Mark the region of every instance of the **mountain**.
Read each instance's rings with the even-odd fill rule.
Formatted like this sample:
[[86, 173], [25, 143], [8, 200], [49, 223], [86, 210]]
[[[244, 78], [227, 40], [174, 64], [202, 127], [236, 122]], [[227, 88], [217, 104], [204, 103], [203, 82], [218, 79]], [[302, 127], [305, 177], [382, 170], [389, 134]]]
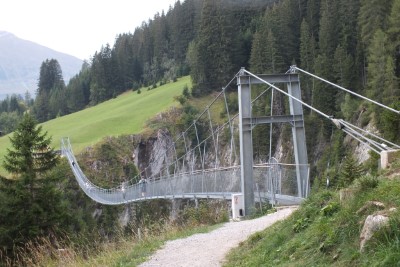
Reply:
[[21, 39], [11, 33], [3, 31], [0, 31], [0, 100], [8, 94], [14, 93], [23, 95], [26, 91], [30, 92], [32, 96], [35, 94], [40, 71], [40, 67], [43, 61], [47, 59], [56, 59], [59, 63], [63, 73], [64, 81], [67, 83], [69, 79], [78, 73], [82, 66], [83, 61], [73, 56], [59, 52], [33, 42]]

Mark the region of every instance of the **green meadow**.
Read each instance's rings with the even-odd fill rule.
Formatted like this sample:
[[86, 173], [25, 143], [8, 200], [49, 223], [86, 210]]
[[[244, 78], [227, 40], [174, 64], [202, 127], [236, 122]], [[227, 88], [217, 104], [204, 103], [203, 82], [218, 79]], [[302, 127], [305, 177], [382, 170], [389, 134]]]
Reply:
[[[43, 128], [52, 138], [52, 144], [55, 149], [60, 149], [60, 141], [62, 137], [69, 137], [71, 142], [74, 153], [79, 153], [83, 149], [96, 143], [107, 136], [115, 136], [127, 134], [135, 134], [139, 133], [144, 129], [146, 121], [161, 112], [178, 103], [173, 97], [180, 95], [185, 85], [191, 87], [191, 81], [189, 76], [185, 76], [174, 83], [169, 83], [151, 90], [147, 90], [147, 88], [141, 88], [141, 94], [131, 91], [93, 107], [40, 124]], [[4, 136], [0, 138], [0, 162], [2, 162], [6, 153], [6, 149], [10, 147], [9, 136]], [[0, 175], [7, 176], [7, 172], [0, 166]]]

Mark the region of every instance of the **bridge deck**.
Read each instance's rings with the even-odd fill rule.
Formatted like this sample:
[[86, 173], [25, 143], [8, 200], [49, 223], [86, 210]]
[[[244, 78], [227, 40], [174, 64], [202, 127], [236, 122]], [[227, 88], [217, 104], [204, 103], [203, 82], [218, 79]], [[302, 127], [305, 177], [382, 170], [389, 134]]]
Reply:
[[[192, 199], [224, 199], [228, 200], [232, 199], [232, 194], [237, 194], [241, 193], [240, 167], [236, 166], [228, 168], [218, 169], [214, 169], [189, 173], [178, 174], [174, 176], [164, 177], [148, 181], [145, 186], [145, 191], [140, 184], [122, 184], [118, 187], [109, 189], [101, 188], [92, 183], [85, 175], [77, 162], [68, 139], [62, 140], [62, 153], [67, 159], [78, 183], [82, 190], [92, 199], [97, 202], [108, 205], [117, 205], [154, 199], [177, 199], [181, 198]], [[272, 182], [265, 178], [266, 172], [266, 168], [261, 168], [254, 172], [256, 184], [255, 192], [255, 201], [264, 201], [268, 200], [273, 203], [287, 205], [294, 204], [298, 204], [304, 199], [291, 195], [286, 195], [281, 193], [279, 188], [275, 188], [275, 194], [271, 194], [270, 183]], [[280, 183], [275, 182], [277, 186]]]

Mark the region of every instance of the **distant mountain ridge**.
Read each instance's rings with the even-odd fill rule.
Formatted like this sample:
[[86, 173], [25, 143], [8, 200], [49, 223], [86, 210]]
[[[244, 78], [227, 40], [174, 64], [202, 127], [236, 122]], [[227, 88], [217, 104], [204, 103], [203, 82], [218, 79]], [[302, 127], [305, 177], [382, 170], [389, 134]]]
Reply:
[[26, 91], [30, 92], [33, 97], [35, 94], [40, 71], [40, 67], [43, 61], [54, 58], [58, 61], [61, 67], [64, 79], [66, 83], [75, 75], [78, 74], [82, 66], [83, 62], [82, 60], [70, 55], [65, 54], [30, 41], [21, 39], [11, 33], [3, 31], [0, 31], [0, 99], [4, 98], [7, 94], [9, 95], [14, 93], [23, 95]]

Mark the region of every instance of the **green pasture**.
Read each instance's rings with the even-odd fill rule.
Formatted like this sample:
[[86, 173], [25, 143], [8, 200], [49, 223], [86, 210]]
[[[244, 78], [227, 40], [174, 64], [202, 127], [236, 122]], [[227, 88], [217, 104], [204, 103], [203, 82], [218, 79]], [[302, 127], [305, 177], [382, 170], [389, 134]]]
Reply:
[[[75, 153], [78, 153], [83, 149], [96, 143], [106, 136], [116, 136], [126, 134], [133, 134], [140, 133], [144, 128], [146, 121], [161, 112], [165, 110], [172, 105], [176, 105], [178, 102], [174, 101], [174, 97], [181, 94], [185, 84], [191, 87], [190, 76], [185, 76], [174, 83], [170, 83], [148, 91], [147, 88], [141, 88], [141, 94], [131, 91], [96, 106], [43, 123], [43, 127], [53, 139], [52, 145], [58, 150], [60, 147], [60, 141], [62, 137], [69, 137]], [[9, 136], [0, 137], [0, 162], [2, 162], [6, 153], [6, 148], [10, 147]], [[6, 176], [7, 174], [4, 169], [0, 166], [0, 175]]]

